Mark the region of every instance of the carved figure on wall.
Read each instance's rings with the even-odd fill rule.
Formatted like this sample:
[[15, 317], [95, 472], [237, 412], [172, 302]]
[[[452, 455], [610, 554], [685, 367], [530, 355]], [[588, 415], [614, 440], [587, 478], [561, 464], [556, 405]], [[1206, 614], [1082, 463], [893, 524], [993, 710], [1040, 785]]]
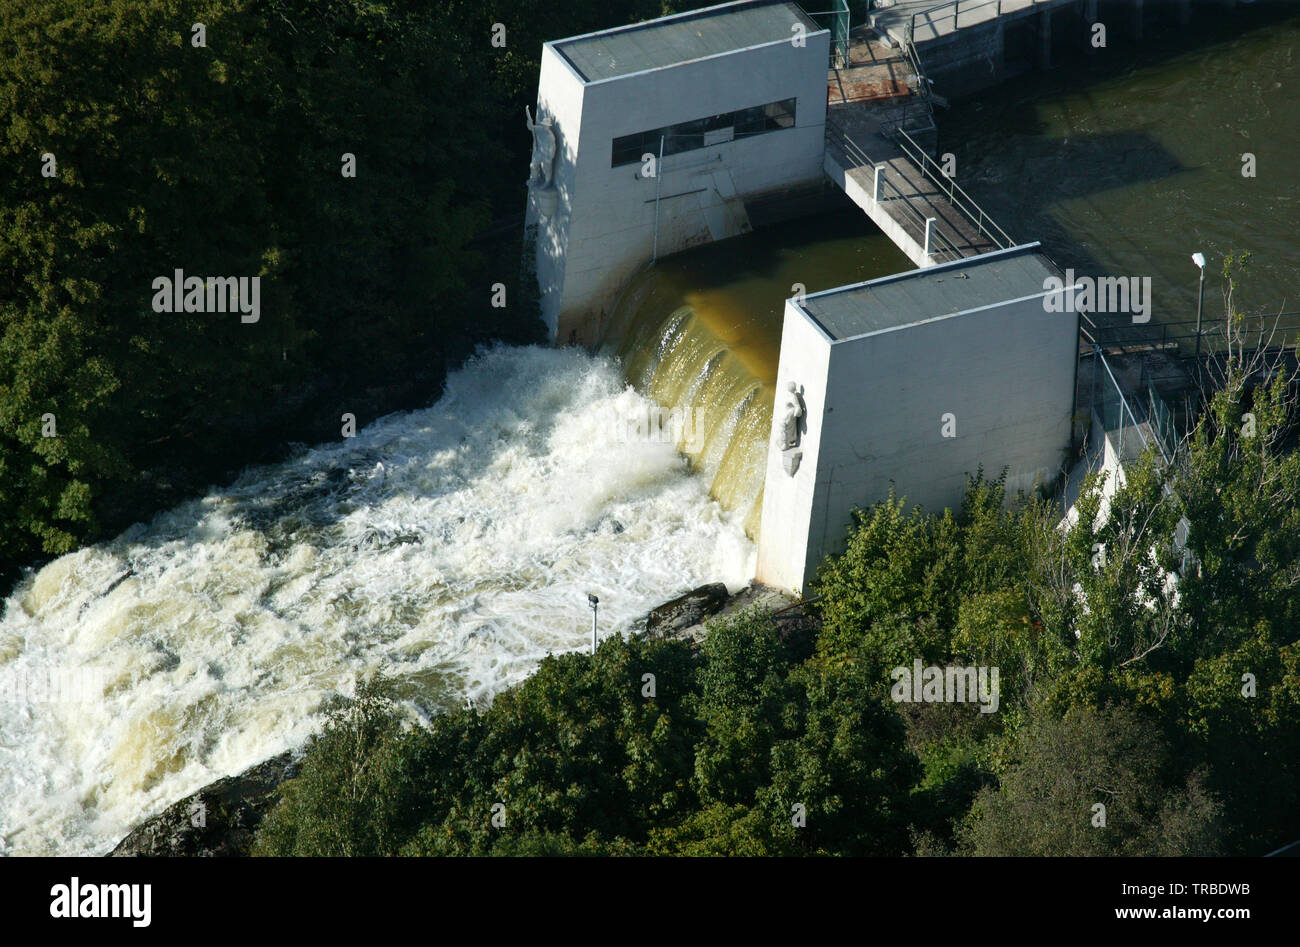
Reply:
[[787, 386], [787, 396], [783, 409], [781, 431], [782, 438], [781, 449], [790, 450], [798, 448], [800, 441], [800, 423], [806, 413], [803, 401], [798, 386], [795, 382], [789, 382]]
[[529, 187], [549, 188], [552, 184], [554, 159], [556, 154], [556, 142], [552, 118], [542, 118], [539, 108], [538, 118], [535, 122], [530, 109], [527, 105], [525, 109], [527, 126], [533, 136], [533, 149], [530, 167], [530, 177], [527, 183]]

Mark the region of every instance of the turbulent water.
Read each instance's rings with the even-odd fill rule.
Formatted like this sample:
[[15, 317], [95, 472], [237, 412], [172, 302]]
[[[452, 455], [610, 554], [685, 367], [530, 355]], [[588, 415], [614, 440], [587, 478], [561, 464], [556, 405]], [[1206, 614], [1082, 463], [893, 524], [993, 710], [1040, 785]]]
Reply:
[[[617, 362], [571, 350], [498, 348], [451, 375], [445, 395], [432, 408], [382, 419], [351, 438], [306, 451], [283, 464], [250, 469], [233, 485], [170, 511], [108, 542], [59, 558], [22, 582], [5, 605], [0, 627], [0, 685], [25, 687], [34, 700], [0, 700], [0, 836], [11, 853], [101, 853], [137, 821], [205, 784], [300, 743], [320, 724], [316, 713], [325, 695], [350, 691], [359, 676], [377, 668], [394, 676], [429, 709], [492, 693], [525, 677], [545, 654], [588, 646], [591, 616], [584, 593], [599, 595], [602, 633], [622, 631], [667, 596], [710, 580], [742, 587], [753, 574], [754, 549], [739, 520], [713, 500], [670, 442], [628, 437], [625, 419], [648, 413], [651, 403], [627, 386]], [[43, 700], [38, 689], [81, 686], [80, 699]]]
[[[467, 699], [484, 699], [527, 676], [544, 655], [589, 647], [591, 617], [585, 593], [599, 595], [602, 633], [626, 632], [652, 607], [696, 585], [722, 580], [734, 591], [750, 581], [783, 303], [795, 278], [813, 289], [902, 269], [907, 261], [854, 213], [749, 236], [666, 260], [631, 287], [605, 355], [594, 356], [574, 349], [495, 348], [451, 375], [444, 396], [430, 409], [385, 417], [351, 438], [305, 451], [284, 463], [250, 469], [236, 482], [105, 542], [58, 559], [19, 583], [0, 616], [0, 852], [84, 854], [105, 852], [141, 819], [210, 782], [302, 744], [319, 726], [322, 701], [378, 669], [394, 678], [412, 713], [433, 713]], [[699, 405], [682, 430], [660, 406]]]
[[748, 535], [757, 538], [761, 527], [762, 492], [774, 399], [785, 300], [801, 285], [807, 293], [912, 269], [909, 259], [855, 209], [792, 223], [671, 257], [633, 280], [622, 294], [607, 329], [609, 351], [619, 354], [631, 382], [669, 410], [650, 420], [708, 480], [711, 492], [726, 508], [742, 514]]

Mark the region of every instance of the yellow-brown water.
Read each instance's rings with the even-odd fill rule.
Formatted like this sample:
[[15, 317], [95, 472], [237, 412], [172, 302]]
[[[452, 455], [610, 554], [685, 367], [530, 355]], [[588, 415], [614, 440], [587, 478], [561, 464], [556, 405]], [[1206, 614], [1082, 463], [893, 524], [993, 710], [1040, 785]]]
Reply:
[[678, 448], [710, 481], [711, 494], [726, 508], [743, 513], [747, 534], [756, 539], [760, 526], [763, 479], [773, 406], [785, 300], [799, 291], [813, 292], [911, 269], [912, 263], [855, 209], [762, 231], [663, 259], [630, 282], [607, 324], [603, 348], [621, 357], [629, 383], [675, 414]]

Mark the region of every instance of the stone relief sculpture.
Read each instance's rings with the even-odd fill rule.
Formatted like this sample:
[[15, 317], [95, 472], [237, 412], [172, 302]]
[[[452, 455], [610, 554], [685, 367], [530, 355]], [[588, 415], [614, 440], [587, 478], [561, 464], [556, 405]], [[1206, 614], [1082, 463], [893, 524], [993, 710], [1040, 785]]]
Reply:
[[787, 396], [783, 410], [782, 419], [782, 450], [796, 449], [800, 442], [800, 422], [804, 416], [805, 410], [798, 386], [795, 382], [789, 382], [787, 388]]
[[554, 159], [556, 154], [556, 140], [553, 128], [553, 120], [549, 118], [542, 118], [540, 108], [537, 120], [533, 119], [530, 109], [527, 105], [525, 109], [528, 130], [532, 133], [534, 142], [530, 170], [530, 177], [527, 183], [529, 187], [549, 188], [552, 184]]
[[787, 395], [782, 411], [780, 433], [780, 445], [782, 452], [783, 467], [787, 473], [792, 476], [797, 472], [803, 452], [799, 450], [800, 442], [800, 425], [807, 412], [797, 383], [792, 381], [787, 384]]

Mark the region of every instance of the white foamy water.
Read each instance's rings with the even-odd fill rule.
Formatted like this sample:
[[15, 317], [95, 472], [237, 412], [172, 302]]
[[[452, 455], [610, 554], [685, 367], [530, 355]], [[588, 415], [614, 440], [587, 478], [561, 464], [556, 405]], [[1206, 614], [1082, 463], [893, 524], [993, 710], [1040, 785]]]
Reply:
[[23, 581], [5, 604], [0, 624], [0, 849], [12, 854], [100, 854], [137, 822], [209, 782], [303, 743], [320, 724], [318, 709], [329, 693], [350, 693], [358, 677], [375, 669], [391, 674], [427, 707], [483, 698], [526, 677], [545, 654], [590, 647], [590, 617], [585, 592], [599, 595], [601, 634], [626, 630], [654, 604], [706, 581], [725, 581], [734, 592], [753, 576], [754, 550], [737, 515], [721, 509], [670, 443], [627, 442], [615, 420], [649, 410], [649, 401], [626, 386], [617, 364], [572, 349], [499, 348], [487, 352], [450, 376], [444, 396], [430, 409], [383, 418], [347, 440], [306, 450], [285, 463], [250, 469], [235, 483], [134, 527], [116, 539], [64, 556]]

